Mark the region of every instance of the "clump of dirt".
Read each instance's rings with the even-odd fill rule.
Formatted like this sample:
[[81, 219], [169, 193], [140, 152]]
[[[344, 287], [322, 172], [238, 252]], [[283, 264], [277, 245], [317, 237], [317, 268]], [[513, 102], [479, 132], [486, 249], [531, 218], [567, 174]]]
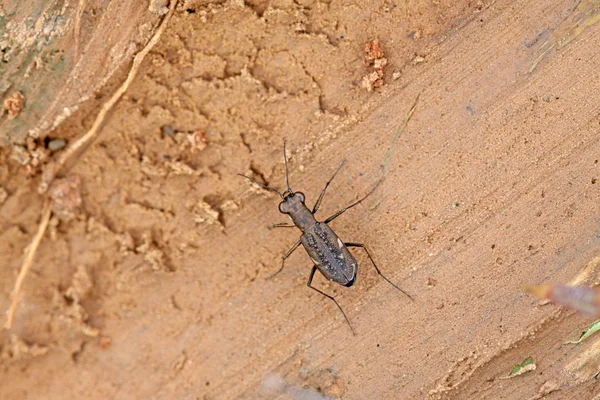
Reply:
[[4, 109], [8, 112], [8, 120], [16, 118], [24, 107], [24, 95], [20, 92], [16, 92], [4, 100]]
[[364, 49], [365, 52], [364, 61], [367, 67], [373, 71], [366, 75], [362, 79], [361, 86], [370, 92], [377, 88], [381, 88], [384, 84], [384, 71], [388, 64], [388, 60], [385, 57], [384, 51], [379, 39], [375, 38], [365, 44]]
[[14, 334], [11, 334], [9, 342], [7, 346], [3, 347], [2, 351], [0, 355], [0, 359], [9, 360], [23, 360], [29, 358], [41, 356], [47, 354], [49, 350], [49, 347], [41, 345], [35, 343], [29, 344]]
[[81, 333], [89, 337], [97, 337], [100, 331], [88, 323], [89, 319], [89, 315], [81, 303], [91, 292], [93, 288], [93, 283], [91, 278], [85, 267], [80, 265], [72, 278], [71, 285], [63, 292], [56, 291], [53, 300], [54, 306], [60, 309], [59, 316], [53, 320], [52, 325], [57, 331], [66, 330], [75, 334]]
[[168, 259], [164, 253], [156, 244], [152, 237], [151, 232], [144, 232], [141, 237], [141, 243], [135, 249], [135, 253], [142, 254], [145, 262], [151, 266], [152, 270], [157, 271], [174, 271], [173, 267], [168, 263]]
[[81, 178], [77, 176], [70, 176], [68, 177], [54, 180], [49, 189], [48, 194], [51, 200], [52, 212], [61, 220], [66, 222], [72, 220], [76, 215], [80, 208], [82, 201], [80, 189], [81, 185]]
[[203, 130], [197, 130], [187, 135], [187, 137], [189, 142], [191, 146], [191, 152], [201, 151], [207, 147], [206, 132]]

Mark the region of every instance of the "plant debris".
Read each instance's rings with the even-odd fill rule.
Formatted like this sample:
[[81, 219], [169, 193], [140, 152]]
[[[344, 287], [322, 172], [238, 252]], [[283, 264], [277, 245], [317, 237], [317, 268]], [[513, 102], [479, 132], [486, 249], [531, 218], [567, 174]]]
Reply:
[[568, 307], [588, 316], [600, 316], [600, 294], [596, 289], [586, 286], [550, 285], [522, 285], [522, 289], [531, 293], [542, 299], [551, 301], [559, 305]]
[[579, 338], [575, 341], [569, 341], [565, 343], [567, 344], [578, 344], [585, 340], [595, 333], [596, 332], [600, 330], [600, 320], [596, 320], [585, 330], [580, 334]]
[[527, 357], [522, 363], [518, 364], [517, 364], [512, 368], [507, 377], [503, 379], [507, 379], [522, 375], [528, 372], [535, 370], [537, 367], [535, 363], [533, 361], [532, 357]]

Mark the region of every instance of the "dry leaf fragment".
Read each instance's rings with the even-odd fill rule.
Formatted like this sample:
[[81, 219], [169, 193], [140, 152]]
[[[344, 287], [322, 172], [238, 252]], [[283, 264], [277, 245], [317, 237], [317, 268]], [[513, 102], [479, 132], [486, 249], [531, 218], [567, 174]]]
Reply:
[[571, 308], [585, 315], [592, 316], [600, 316], [600, 296], [597, 290], [587, 286], [548, 285], [522, 285], [522, 289], [531, 293], [542, 299], [549, 300], [557, 304]]
[[537, 366], [533, 361], [532, 357], [528, 357], [521, 363], [514, 366], [509, 373], [508, 376], [504, 376], [496, 379], [502, 380], [510, 379], [524, 374], [528, 372], [536, 370]]
[[565, 343], [567, 344], [578, 344], [585, 340], [595, 333], [596, 332], [600, 330], [600, 320], [596, 320], [585, 330], [580, 334], [579, 338], [575, 341], [569, 341]]

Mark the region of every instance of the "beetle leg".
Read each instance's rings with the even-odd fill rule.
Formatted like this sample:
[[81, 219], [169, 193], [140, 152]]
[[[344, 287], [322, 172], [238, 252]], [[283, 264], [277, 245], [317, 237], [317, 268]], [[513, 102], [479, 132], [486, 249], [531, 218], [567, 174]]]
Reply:
[[345, 160], [342, 160], [339, 165], [339, 166], [332, 176], [326, 184], [324, 188], [321, 192], [313, 208], [312, 213], [315, 214], [318, 210], [320, 206], [321, 202], [328, 187], [337, 174], [341, 168]]
[[414, 301], [414, 298], [411, 296], [406, 292], [393, 283], [384, 275], [381, 272], [377, 266], [368, 249], [364, 244], [356, 243], [345, 243], [346, 248], [347, 247], [358, 247], [363, 248], [366, 252], [369, 258], [376, 270], [379, 275], [390, 284], [409, 298]]
[[271, 279], [272, 278], [281, 272], [284, 266], [284, 263], [287, 258], [298, 248], [301, 243], [301, 240], [298, 240], [293, 246], [282, 258], [281, 266], [279, 270], [267, 278], [267, 279]]
[[327, 223], [338, 217], [340, 215], [349, 209], [359, 204], [371, 195], [383, 181], [384, 180], [380, 179], [369, 193], [368, 192], [365, 196], [354, 203], [338, 211], [334, 214], [326, 219], [324, 222]]
[[281, 222], [283, 223], [277, 223], [270, 226], [269, 229], [274, 228], [279, 228], [281, 227], [286, 228], [290, 228], [297, 227], [293, 224], [290, 224], [286, 222]]
[[313, 286], [311, 286], [312, 281], [317, 268], [314, 264], [309, 278], [307, 282], [307, 286], [312, 289], [316, 291], [322, 295], [332, 300], [337, 306], [343, 315], [345, 319], [353, 334], [353, 335], [357, 335], [356, 334], [348, 318], [342, 308], [339, 304], [335, 299], [335, 298], [331, 296], [326, 294], [320, 290]]

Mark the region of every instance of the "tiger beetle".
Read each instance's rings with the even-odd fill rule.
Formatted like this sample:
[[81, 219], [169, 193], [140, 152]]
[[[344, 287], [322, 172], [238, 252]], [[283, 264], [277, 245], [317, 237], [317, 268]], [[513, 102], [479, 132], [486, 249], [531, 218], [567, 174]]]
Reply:
[[327, 189], [343, 165], [344, 161], [341, 162], [331, 178], [327, 181], [311, 211], [305, 204], [305, 195], [301, 192], [294, 192], [289, 185], [288, 163], [286, 152], [286, 145], [284, 140], [284, 156], [286, 172], [286, 181], [287, 189], [282, 193], [243, 174], [238, 174], [265, 189], [277, 193], [283, 201], [279, 204], [279, 211], [289, 216], [294, 224], [278, 223], [271, 226], [275, 228], [284, 227], [298, 227], [302, 232], [301, 237], [282, 258], [281, 267], [269, 279], [273, 277], [282, 271], [286, 259], [302, 244], [314, 264], [307, 282], [307, 286], [333, 301], [342, 313], [353, 334], [355, 332], [346, 314], [336, 299], [311, 285], [314, 276], [317, 269], [328, 279], [344, 286], [349, 287], [355, 283], [358, 267], [357, 262], [347, 247], [356, 247], [363, 248], [378, 274], [392, 286], [414, 301], [410, 295], [393, 283], [379, 270], [368, 249], [363, 243], [343, 242], [327, 224], [349, 209], [361, 203], [373, 193], [382, 182], [381, 178], [371, 190], [362, 198], [338, 211], [323, 221], [317, 221], [315, 217]]

